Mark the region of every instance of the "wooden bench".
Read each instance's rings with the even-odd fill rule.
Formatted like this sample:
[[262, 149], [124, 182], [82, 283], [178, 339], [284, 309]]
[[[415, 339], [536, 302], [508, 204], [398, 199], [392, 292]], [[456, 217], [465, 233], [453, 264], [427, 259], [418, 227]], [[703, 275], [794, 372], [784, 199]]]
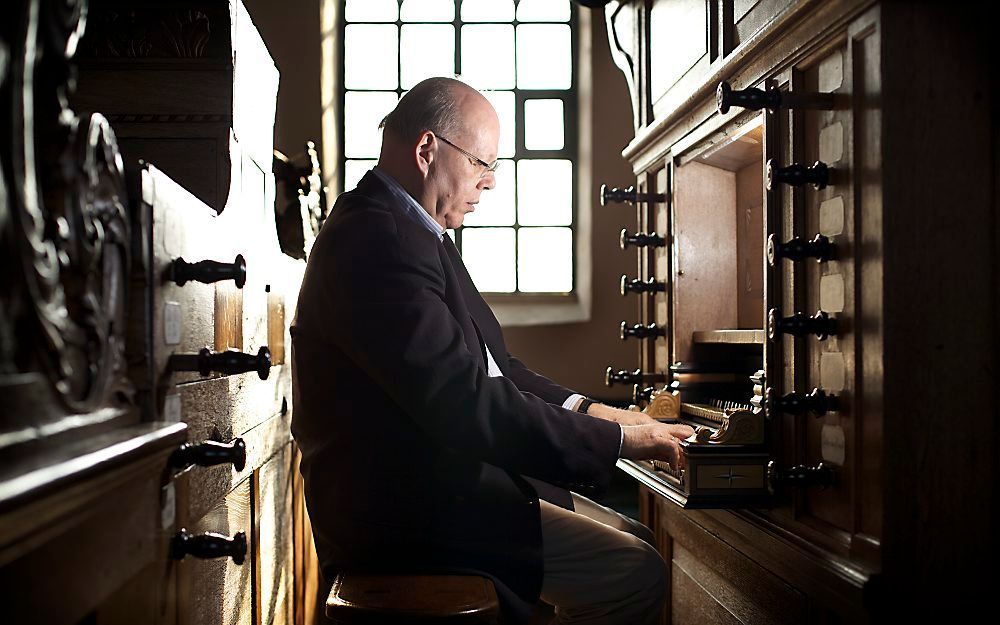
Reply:
[[434, 624], [495, 625], [499, 624], [499, 606], [495, 588], [491, 580], [476, 575], [383, 575], [352, 573], [346, 572], [336, 577], [326, 603], [326, 616], [334, 622], [344, 625], [365, 624], [399, 624], [430, 625]]

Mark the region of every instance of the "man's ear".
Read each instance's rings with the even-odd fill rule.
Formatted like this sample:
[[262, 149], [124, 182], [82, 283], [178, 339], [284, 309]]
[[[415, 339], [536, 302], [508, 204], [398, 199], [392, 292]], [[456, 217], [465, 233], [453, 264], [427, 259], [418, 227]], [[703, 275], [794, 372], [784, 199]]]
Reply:
[[425, 178], [427, 177], [431, 164], [436, 157], [437, 140], [432, 131], [423, 131], [419, 138], [414, 150], [417, 166]]

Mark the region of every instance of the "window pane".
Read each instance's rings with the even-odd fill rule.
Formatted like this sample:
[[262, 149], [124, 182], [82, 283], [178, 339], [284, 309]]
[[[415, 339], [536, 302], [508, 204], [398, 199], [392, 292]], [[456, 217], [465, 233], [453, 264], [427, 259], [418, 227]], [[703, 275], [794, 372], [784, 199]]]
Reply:
[[502, 22], [508, 22], [514, 20], [514, 4], [513, 0], [464, 0], [462, 4], [461, 17], [463, 21], [474, 22], [485, 22], [489, 21]]
[[570, 225], [572, 220], [572, 164], [570, 160], [554, 159], [545, 160], [520, 160], [517, 164], [517, 178], [518, 220], [521, 225]]
[[380, 152], [381, 138], [378, 126], [381, 121], [396, 105], [397, 95], [393, 92], [346, 92], [345, 97], [345, 157], [350, 158], [377, 158]]
[[498, 114], [501, 132], [499, 142], [498, 157], [513, 157], [515, 149], [515, 135], [516, 131], [515, 116], [515, 100], [513, 92], [507, 91], [487, 91], [482, 94], [491, 102]]
[[514, 224], [515, 210], [515, 169], [513, 161], [505, 160], [500, 165], [495, 174], [496, 184], [495, 189], [484, 191], [480, 197], [480, 202], [477, 206], [475, 211], [466, 215], [464, 224], [471, 226], [506, 226]]
[[461, 75], [464, 81], [477, 88], [509, 89], [514, 87], [514, 29], [512, 25], [467, 25], [462, 27]]
[[568, 25], [518, 25], [517, 30], [517, 87], [524, 89], [569, 89], [572, 85], [571, 42], [570, 29]]
[[425, 78], [436, 76], [451, 76], [455, 75], [454, 58], [454, 25], [402, 25], [400, 45], [401, 83], [404, 89], [408, 89]]
[[514, 292], [515, 285], [514, 228], [468, 228], [462, 230], [462, 253], [463, 259], [478, 290], [485, 292]]
[[360, 180], [370, 169], [376, 165], [377, 160], [349, 160], [345, 162], [344, 179], [344, 190], [349, 191], [355, 188]]
[[564, 148], [564, 118], [563, 101], [559, 99], [533, 99], [524, 101], [525, 147], [530, 150], [542, 150], [549, 149], [558, 150]]
[[346, 25], [345, 30], [345, 87], [349, 89], [396, 89], [398, 81], [398, 42], [397, 27], [393, 25]]
[[389, 22], [394, 22], [397, 18], [398, 5], [396, 0], [346, 0], [345, 20], [349, 22], [356, 21]]
[[404, 0], [400, 12], [401, 21], [449, 22], [454, 20], [455, 6], [454, 0]]
[[523, 292], [568, 292], [572, 290], [572, 231], [568, 228], [520, 228], [518, 232], [518, 289]]
[[520, 0], [517, 9], [517, 20], [522, 22], [543, 21], [569, 21], [571, 14], [570, 0]]

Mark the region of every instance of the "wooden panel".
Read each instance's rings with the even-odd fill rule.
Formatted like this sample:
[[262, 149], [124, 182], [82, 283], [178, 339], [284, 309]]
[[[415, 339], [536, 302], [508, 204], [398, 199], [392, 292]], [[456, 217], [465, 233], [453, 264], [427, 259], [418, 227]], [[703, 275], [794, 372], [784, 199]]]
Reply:
[[0, 568], [0, 584], [5, 598], [16, 599], [4, 607], [5, 622], [55, 625], [76, 623], [84, 615], [97, 607], [149, 563], [166, 554], [166, 541], [160, 529], [159, 481], [148, 471], [143, 471], [133, 480], [119, 485], [113, 497], [104, 497], [85, 508], [79, 523], [23, 557]]
[[[671, 582], [675, 599], [674, 622], [698, 623], [725, 622], [726, 614], [738, 623], [781, 624], [795, 625], [805, 621], [806, 601], [802, 593], [705, 529], [692, 519], [693, 515], [678, 509], [666, 500], [659, 500], [659, 520], [672, 541]], [[683, 592], [695, 594], [682, 597]]]
[[[665, 372], [670, 365], [671, 343], [670, 318], [669, 313], [671, 304], [673, 279], [670, 263], [670, 225], [671, 204], [656, 206], [651, 223], [651, 229], [668, 240], [667, 245], [653, 249], [652, 256], [653, 270], [651, 274], [658, 280], [666, 282], [669, 292], [656, 298], [653, 320], [656, 324], [667, 328], [667, 335], [655, 340], [655, 370]], [[672, 193], [669, 183], [669, 167], [664, 167], [657, 172], [656, 179], [657, 189], [670, 197]]]
[[763, 185], [763, 167], [761, 146], [757, 143], [755, 150], [757, 159], [736, 172], [737, 250], [737, 269], [738, 327], [751, 329], [764, 327], [764, 293], [763, 282], [764, 258]]
[[650, 35], [649, 39], [650, 53], [649, 87], [652, 101], [656, 102], [689, 70], [704, 57], [707, 62], [709, 13], [707, 0], [654, 0], [650, 15]]
[[781, 12], [793, 4], [793, 0], [737, 0], [734, 4], [734, 11], [733, 46], [736, 47], [749, 40], [758, 33]]
[[[811, 336], [800, 343], [807, 366], [806, 378], [795, 385], [805, 393], [822, 384], [821, 362], [826, 362], [826, 377], [832, 381], [839, 377], [831, 368], [843, 363], [843, 387], [824, 389], [838, 397], [839, 410], [820, 419], [810, 417], [799, 420], [806, 437], [801, 461], [813, 466], [821, 460], [837, 465], [839, 480], [835, 488], [808, 490], [802, 511], [842, 531], [853, 532], [856, 514], [853, 499], [857, 414], [852, 404], [855, 396], [855, 271], [854, 242], [856, 238], [854, 213], [853, 119], [851, 108], [826, 111], [804, 110], [797, 131], [801, 147], [799, 162], [810, 164], [822, 159], [834, 170], [832, 184], [822, 190], [806, 189], [802, 195], [804, 224], [797, 232], [810, 240], [820, 229], [820, 204], [833, 198], [842, 198], [844, 231], [832, 239], [838, 250], [838, 258], [824, 263], [795, 262], [795, 271], [804, 277], [807, 315], [823, 309], [837, 319], [838, 334], [823, 341]], [[807, 93], [820, 92], [851, 94], [853, 89], [847, 46], [841, 38], [834, 45], [797, 69], [802, 72], [801, 89]], [[838, 439], [852, 442], [846, 447], [835, 443]], [[841, 542], [847, 537], [834, 533]]]
[[[251, 474], [290, 440], [290, 426], [291, 412], [274, 415], [248, 430], [235, 434], [225, 434], [219, 437], [227, 442], [236, 436], [243, 438], [247, 448], [247, 462], [242, 471], [236, 472], [231, 464], [208, 467], [195, 467], [176, 479], [177, 489], [178, 511], [180, 522], [200, 516], [236, 484]], [[191, 425], [191, 440], [198, 441], [211, 438], [211, 431], [205, 432], [212, 425], [204, 417]]]
[[[143, 200], [152, 206], [152, 220], [153, 318], [154, 370], [157, 374], [157, 381], [168, 372], [167, 362], [171, 354], [193, 354], [205, 346], [216, 347], [216, 285], [190, 281], [180, 287], [167, 279], [170, 265], [177, 257], [191, 263], [206, 260], [233, 262], [237, 254], [229, 239], [219, 227], [215, 210], [204, 204], [175, 182], [154, 167], [149, 167], [143, 174]], [[201, 379], [197, 372], [174, 372], [167, 378], [175, 383]], [[240, 299], [243, 293], [233, 286], [233, 294], [223, 297], [223, 302]], [[240, 304], [230, 302], [222, 307], [236, 306]]]
[[294, 568], [294, 607], [295, 625], [310, 625], [316, 622], [318, 615], [322, 612], [326, 599], [324, 591], [325, 585], [322, 580], [309, 517], [305, 506], [304, 489], [304, 481], [300, 470], [301, 454], [293, 441], [294, 456], [293, 475], [294, 539], [295, 545]]
[[674, 282], [673, 321], [674, 361], [690, 360], [690, 349], [693, 331], [732, 328], [737, 326], [736, 265], [735, 173], [695, 162], [676, 169], [674, 188], [673, 224]]
[[245, 532], [249, 549], [242, 565], [235, 564], [231, 558], [199, 559], [189, 556], [178, 564], [178, 625], [253, 625], [253, 594], [252, 575], [254, 550], [252, 518], [251, 512], [252, 480], [247, 478], [221, 499], [202, 517], [185, 527], [192, 533], [215, 532], [231, 537], [238, 532]]
[[256, 489], [254, 510], [257, 554], [256, 558], [258, 587], [256, 592], [258, 625], [292, 625], [293, 619], [292, 591], [294, 586], [293, 494], [294, 458], [292, 445], [290, 441], [258, 469], [254, 480]]

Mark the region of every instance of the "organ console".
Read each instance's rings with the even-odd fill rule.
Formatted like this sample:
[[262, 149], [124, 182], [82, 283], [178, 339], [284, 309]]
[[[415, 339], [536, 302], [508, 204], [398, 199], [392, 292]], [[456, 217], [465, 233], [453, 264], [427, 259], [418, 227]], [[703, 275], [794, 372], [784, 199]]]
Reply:
[[[658, 388], [638, 375], [664, 372], [666, 390], [679, 401], [677, 418], [697, 429], [682, 445], [687, 467], [680, 471], [660, 462], [618, 462], [640, 485], [640, 513], [670, 566], [668, 621], [873, 622], [892, 619], [911, 584], [936, 597], [940, 565], [956, 576], [968, 569], [949, 548], [925, 557], [959, 507], [988, 534], [986, 516], [954, 498], [957, 491], [970, 502], [989, 495], [966, 482], [977, 463], [966, 459], [962, 446], [995, 426], [965, 396], [963, 350], [971, 349], [984, 370], [994, 370], [995, 349], [973, 339], [996, 333], [997, 317], [990, 305], [971, 301], [950, 283], [972, 271], [976, 290], [990, 291], [996, 262], [993, 149], [996, 125], [982, 85], [994, 85], [982, 32], [971, 27], [978, 17], [955, 19], [926, 5], [840, 0], [821, 4], [800, 0], [724, 3], [626, 0], [608, 4], [604, 16], [613, 57], [625, 76], [633, 108], [635, 136], [622, 153], [637, 175], [633, 185], [602, 192], [602, 201], [632, 202], [634, 221], [620, 232], [620, 247], [635, 254], [639, 274], [621, 280], [621, 293], [636, 293], [634, 322], [621, 326], [622, 337], [665, 329], [655, 340], [636, 341], [636, 364], [612, 378], [633, 383], [633, 402], [648, 409]], [[950, 202], [956, 188], [977, 198], [975, 216], [944, 238], [935, 204]], [[978, 155], [939, 173], [942, 160], [967, 150]], [[972, 308], [981, 320], [976, 331], [954, 327]], [[950, 444], [915, 432], [963, 430]], [[966, 563], [977, 559], [975, 541], [961, 539], [959, 548]], [[944, 469], [921, 461], [930, 447], [943, 459]], [[993, 405], [985, 384], [973, 392], [982, 406]], [[949, 418], [932, 417], [927, 405], [948, 406]], [[942, 303], [940, 287], [962, 302]], [[943, 39], [962, 61], [938, 50]], [[961, 346], [948, 347], [951, 334], [962, 335]], [[976, 412], [976, 425], [954, 416]], [[956, 382], [948, 389], [937, 385], [940, 377]], [[964, 411], [950, 407], [961, 396]]]

